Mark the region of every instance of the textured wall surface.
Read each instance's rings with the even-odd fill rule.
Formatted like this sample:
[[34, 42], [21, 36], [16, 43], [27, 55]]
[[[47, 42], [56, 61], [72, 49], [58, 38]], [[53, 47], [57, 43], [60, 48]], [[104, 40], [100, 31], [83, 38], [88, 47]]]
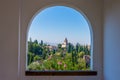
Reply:
[[105, 0], [105, 9], [104, 20], [105, 18], [104, 23], [104, 74], [105, 80], [120, 80], [120, 0]]
[[19, 4], [18, 0], [1, 0], [0, 3], [0, 80], [17, 80], [18, 66], [18, 31], [19, 15]]
[[41, 79], [52, 80], [56, 80], [60, 79], [65, 80], [83, 80], [102, 80], [102, 73], [103, 67], [102, 63], [103, 57], [102, 58], [103, 50], [102, 52], [103, 36], [103, 31], [102, 18], [103, 14], [102, 10], [103, 8], [102, 4], [103, 5], [101, 0], [78, 0], [46, 0], [24, 0], [22, 1], [21, 14], [21, 34], [20, 32], [21, 37], [20, 42], [21, 40], [21, 51], [20, 49], [21, 57], [21, 61], [20, 66], [21, 64], [20, 76], [21, 80], [26, 79], [31, 79], [31, 77], [26, 77], [24, 74], [25, 70], [26, 52], [26, 45], [27, 33], [29, 29], [29, 26], [31, 22], [34, 17], [35, 16], [41, 11], [46, 8], [50, 6], [60, 5], [67, 6], [71, 7], [81, 12], [86, 18], [89, 22], [90, 22], [93, 34], [93, 43], [94, 48], [93, 53], [94, 53], [93, 60], [94, 66], [93, 64], [93, 69], [99, 72], [97, 76], [90, 76], [86, 77], [81, 76], [71, 77], [66, 76], [64, 77], [43, 77], [45, 76], [39, 77], [32, 77], [32, 79], [36, 79], [37, 80]]
[[[103, 72], [103, 48], [103, 16], [103, 5], [102, 0], [0, 0], [0, 80], [102, 80]], [[93, 45], [94, 48], [93, 52], [94, 54], [93, 59], [94, 57], [93, 64], [94, 62], [93, 69], [99, 72], [97, 76], [63, 76], [60, 77], [56, 76], [49, 76], [31, 77], [32, 76], [27, 77], [25, 76], [25, 72], [26, 52], [26, 42], [27, 34], [29, 27], [29, 25], [33, 17], [40, 11], [50, 6], [54, 6], [55, 5], [62, 5], [71, 7], [77, 9], [77, 10], [82, 12], [87, 18], [91, 25], [91, 26], [93, 33], [93, 40], [94, 44]], [[107, 45], [106, 48], [106, 53], [108, 53], [107, 50]], [[114, 40], [117, 40], [117, 36], [116, 39]], [[109, 60], [109, 59], [110, 58], [106, 59]], [[108, 34], [107, 32], [106, 35]]]

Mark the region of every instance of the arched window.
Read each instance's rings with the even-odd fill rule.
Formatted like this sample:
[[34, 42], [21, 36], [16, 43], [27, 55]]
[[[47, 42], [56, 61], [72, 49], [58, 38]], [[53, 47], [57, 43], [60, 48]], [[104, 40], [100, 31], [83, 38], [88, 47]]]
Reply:
[[51, 71], [56, 72], [63, 71], [87, 71], [92, 70], [92, 47], [93, 49], [92, 42], [92, 35], [91, 30], [88, 23], [86, 19], [81, 13], [74, 9], [69, 7], [61, 6], [55, 6], [47, 8], [46, 8], [36, 15], [31, 23], [28, 33], [27, 48], [28, 46], [27, 53], [26, 70], [31, 71]]

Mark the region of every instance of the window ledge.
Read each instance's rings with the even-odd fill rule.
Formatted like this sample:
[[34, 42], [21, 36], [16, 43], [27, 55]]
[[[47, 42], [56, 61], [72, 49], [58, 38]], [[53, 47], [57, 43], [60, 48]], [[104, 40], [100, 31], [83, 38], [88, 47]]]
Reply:
[[25, 75], [28, 76], [97, 76], [97, 71], [25, 71]]

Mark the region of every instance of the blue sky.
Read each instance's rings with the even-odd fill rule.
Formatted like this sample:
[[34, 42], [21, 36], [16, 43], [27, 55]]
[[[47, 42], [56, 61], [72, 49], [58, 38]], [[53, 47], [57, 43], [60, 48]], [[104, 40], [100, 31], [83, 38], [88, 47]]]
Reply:
[[34, 17], [29, 29], [28, 37], [28, 41], [29, 40], [31, 36], [32, 40], [38, 39], [36, 40], [40, 41], [43, 40], [44, 42], [53, 43], [62, 43], [64, 41], [65, 37], [67, 38], [69, 42], [74, 43], [72, 44], [79, 42], [77, 43], [84, 44], [90, 44], [90, 33], [89, 26], [87, 22], [84, 17], [83, 17], [81, 13], [80, 13], [74, 9], [69, 7], [61, 6], [52, 6], [54, 7], [50, 7], [43, 10]]

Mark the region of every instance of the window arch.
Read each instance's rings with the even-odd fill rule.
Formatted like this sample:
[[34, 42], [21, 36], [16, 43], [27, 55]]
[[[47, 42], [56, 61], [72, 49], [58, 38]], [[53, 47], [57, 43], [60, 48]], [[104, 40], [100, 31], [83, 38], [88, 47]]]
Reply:
[[[93, 45], [92, 44], [94, 43], [92, 42], [93, 40], [92, 40], [92, 35], [93, 35], [90, 27], [91, 27], [89, 23], [88, 20], [86, 20], [87, 18], [84, 17], [83, 14], [80, 14], [81, 13], [72, 8], [69, 7], [66, 7], [66, 6], [53, 6], [53, 7], [50, 7], [42, 11], [42, 12], [40, 12], [40, 14], [37, 15], [35, 18], [33, 19], [32, 24], [30, 25], [30, 31], [29, 31], [28, 38], [29, 40], [28, 40], [28, 45], [29, 45], [29, 47], [28, 47], [28, 52], [30, 52], [29, 55], [27, 56], [27, 68], [28, 70], [31, 70], [31, 69], [34, 70], [34, 67], [33, 66], [34, 64], [40, 64], [40, 62], [37, 61], [43, 61], [42, 64], [44, 61], [48, 60], [50, 57], [59, 52], [60, 54], [62, 54], [62, 52], [64, 52], [65, 51], [65, 53], [69, 53], [70, 54], [70, 53], [73, 54], [73, 52], [69, 52], [67, 51], [68, 48], [67, 48], [67, 45], [68, 47], [71, 48], [69, 47], [70, 45], [68, 46], [67, 39], [66, 36], [69, 37], [70, 40], [71, 42], [68, 42], [71, 43], [72, 42], [72, 45], [74, 43], [73, 47], [74, 47], [75, 53], [74, 54], [76, 53], [76, 55], [75, 58], [77, 58], [77, 60], [76, 60], [76, 64], [74, 63], [74, 65], [78, 65], [78, 62], [80, 63], [79, 61], [81, 60], [78, 61], [78, 59], [83, 59], [85, 63], [85, 67], [81, 68], [81, 69], [77, 69], [77, 70], [92, 70], [92, 55], [94, 55], [92, 54]], [[64, 25], [62, 25], [63, 26], [63, 29], [67, 30], [68, 29], [69, 31], [67, 32], [67, 31], [64, 31], [65, 32], [64, 34], [62, 34], [62, 36], [64, 35], [65, 40], [64, 43], [61, 43], [61, 41], [59, 41], [60, 39], [58, 39], [58, 42], [56, 41], [56, 44], [54, 44], [52, 42], [55, 42], [54, 40], [57, 40], [57, 38], [59, 38], [58, 35], [57, 36], [56, 38], [54, 36], [56, 35], [52, 35], [57, 33], [52, 33], [52, 34], [50, 34], [51, 32], [49, 31], [50, 29], [52, 29], [53, 31], [57, 30], [56, 32], [60, 31], [60, 30], [62, 31], [62, 33], [64, 32], [61, 30], [61, 27], [59, 25], [62, 24], [60, 23], [59, 19], [61, 19], [61, 17], [63, 18], [62, 16], [58, 17], [60, 14], [59, 14], [59, 10], [57, 11], [57, 14], [56, 14], [57, 18], [55, 18], [57, 20], [58, 19], [58, 21], [57, 24], [54, 23], [55, 26], [59, 26], [59, 27], [57, 27], [57, 28], [59, 28], [59, 30], [57, 30], [57, 29], [53, 30], [53, 28], [56, 28], [56, 27], [52, 27], [53, 26], [53, 22], [56, 22], [54, 19], [52, 23], [52, 20], [50, 19], [50, 20], [48, 20], [48, 22], [46, 20], [49, 19], [49, 16], [51, 13], [46, 13], [48, 9], [48, 12], [51, 10], [55, 9], [57, 7], [59, 9], [59, 8], [66, 8], [66, 9], [71, 9], [71, 10], [74, 10], [72, 12], [76, 12], [77, 14], [72, 14], [74, 16], [78, 15], [79, 13], [80, 19], [78, 19], [75, 21], [75, 18], [78, 18], [78, 17], [76, 17], [74, 18], [74, 17], [72, 17], [73, 19], [70, 19], [68, 20], [68, 17], [66, 23], [68, 22], [69, 26], [71, 26], [72, 25], [72, 26], [78, 26], [73, 28], [71, 27], [69, 28], [69, 27], [67, 27], [67, 29], [65, 29], [65, 25], [68, 26], [68, 25], [65, 24], [65, 23], [63, 23], [64, 21], [63, 22], [61, 21]], [[38, 32], [36, 30], [38, 30], [38, 29], [35, 30], [33, 29], [35, 26], [38, 27], [38, 25], [36, 25], [35, 21], [41, 21], [42, 24], [40, 24], [37, 22], [37, 24], [42, 25], [42, 26], [51, 26], [51, 28], [48, 27], [49, 28], [49, 30], [45, 29], [41, 27], [42, 29], [41, 30], [44, 30], [43, 32], [43, 34], [47, 34], [45, 32], [50, 32], [49, 35], [53, 36], [52, 38], [54, 37], [54, 39], [53, 40], [50, 40], [51, 38], [48, 39], [47, 37], [49, 36], [46, 35], [46, 36], [44, 35], [45, 37], [43, 37], [42, 35], [41, 40], [39, 40], [40, 38], [38, 38], [38, 36], [37, 37], [34, 34], [36, 34], [37, 36], [38, 32], [40, 32], [40, 31], [38, 31]], [[83, 35], [87, 33], [87, 35], [84, 36], [87, 36], [88, 38], [86, 38], [86, 42], [84, 42], [82, 43], [82, 41], [80, 41], [79, 37], [78, 37], [79, 35], [77, 36], [77, 38], [74, 37], [74, 36], [76, 36], [77, 34], [74, 33], [74, 31], [70, 31], [70, 30], [73, 30], [74, 28], [77, 28], [75, 32], [82, 32], [82, 35]], [[66, 62], [63, 60], [63, 61], [60, 60], [64, 57], [62, 57], [62, 58], [58, 57], [58, 58], [61, 58], [58, 60], [58, 62], [56, 62], [56, 64], [53, 64], [59, 66], [59, 64], [58, 63], [61, 63], [61, 65], [65, 67], [65, 65], [68, 67], [69, 64], [70, 64], [70, 62], [67, 63], [67, 62]], [[44, 58], [44, 60], [43, 60], [43, 52], [39, 52], [40, 50], [43, 50], [46, 49], [47, 46], [48, 51], [45, 53], [50, 54], [46, 56], [47, 58]], [[33, 46], [40, 49], [38, 51], [35, 51], [35, 52], [31, 50], [32, 48], [30, 49], [30, 46], [33, 47]], [[58, 43], [61, 44], [61, 47], [63, 51], [62, 52], [59, 52], [59, 50], [58, 50]], [[73, 23], [73, 25], [71, 24], [69, 24], [75, 21], [75, 22], [78, 22], [83, 24], [76, 25], [76, 23]], [[86, 26], [84, 27], [86, 29], [86, 32], [85, 33], [83, 28], [79, 28], [80, 26]], [[44, 46], [44, 48], [40, 48], [43, 47], [43, 46], [40, 45], [43, 44], [43, 42], [45, 41], [45, 43], [44, 43], [46, 46]], [[51, 52], [50, 48], [51, 49], [55, 51], [55, 53], [53, 54], [52, 52], [54, 51]], [[40, 16], [41, 14], [45, 16], [47, 16], [47, 19], [45, 20], [46, 17]], [[68, 32], [73, 32], [73, 33], [70, 34], [70, 33], [69, 34], [65, 34], [66, 32], [68, 33]], [[81, 58], [80, 57], [78, 58], [79, 55], [83, 54], [83, 56]], [[47, 22], [47, 25], [45, 25], [45, 22], [42, 22], [42, 20]], [[34, 42], [32, 42], [31, 37], [34, 38]], [[69, 69], [65, 69], [65, 70], [72, 70], [70, 67]], [[71, 36], [70, 35], [74, 34], [74, 36], [71, 38]], [[77, 49], [76, 49], [77, 47], [79, 48], [79, 51], [77, 51]], [[33, 55], [33, 57], [32, 57], [33, 59], [32, 60], [30, 56]], [[43, 64], [41, 66], [45, 66], [46, 65], [45, 62], [44, 65]], [[55, 69], [54, 70], [59, 70], [58, 67]], [[72, 62], [73, 58], [71, 60], [72, 63], [71, 64], [73, 65], [73, 62]], [[62, 13], [67, 13], [63, 11]], [[78, 46], [76, 45], [78, 43], [79, 45]], [[41, 20], [38, 19], [40, 17]], [[84, 50], [80, 50], [80, 48]], [[87, 67], [91, 67], [87, 69]], [[52, 70], [53, 68], [48, 70]], [[71, 16], [71, 14], [69, 15], [68, 16]], [[45, 67], [45, 69], [43, 69], [44, 70], [47, 68]], [[64, 70], [63, 68], [60, 69], [61, 70], [63, 69]], [[52, 15], [52, 17], [55, 17]], [[39, 34], [42, 34], [42, 33], [39, 33]], [[85, 38], [85, 37], [83, 36], [83, 38]], [[85, 39], [83, 39], [83, 42]], [[47, 42], [47, 41], [50, 41], [50, 42]], [[72, 57], [73, 55], [70, 56]], [[80, 20], [82, 21], [80, 22]], [[51, 21], [51, 23], [49, 21]], [[39, 28], [39, 30], [41, 29]], [[72, 28], [72, 29], [70, 29], [70, 28]], [[58, 34], [60, 34], [59, 32]], [[60, 37], [61, 35], [59, 35]], [[63, 37], [61, 37], [62, 39]], [[44, 41], [42, 39], [44, 39]], [[76, 41], [75, 43], [74, 41]], [[86, 67], [86, 69], [84, 69]], [[42, 69], [40, 69], [41, 71]], [[66, 17], [67, 15], [66, 16], [64, 15]], [[83, 32], [82, 29], [83, 29]], [[79, 30], [79, 31], [76, 31]], [[31, 53], [34, 53], [34, 54]], [[57, 56], [54, 56], [57, 57]], [[79, 67], [76, 67], [79, 68]], [[75, 69], [72, 69], [75, 70]], [[70, 21], [70, 23], [69, 22]], [[88, 29], [88, 31], [87, 30]]]

